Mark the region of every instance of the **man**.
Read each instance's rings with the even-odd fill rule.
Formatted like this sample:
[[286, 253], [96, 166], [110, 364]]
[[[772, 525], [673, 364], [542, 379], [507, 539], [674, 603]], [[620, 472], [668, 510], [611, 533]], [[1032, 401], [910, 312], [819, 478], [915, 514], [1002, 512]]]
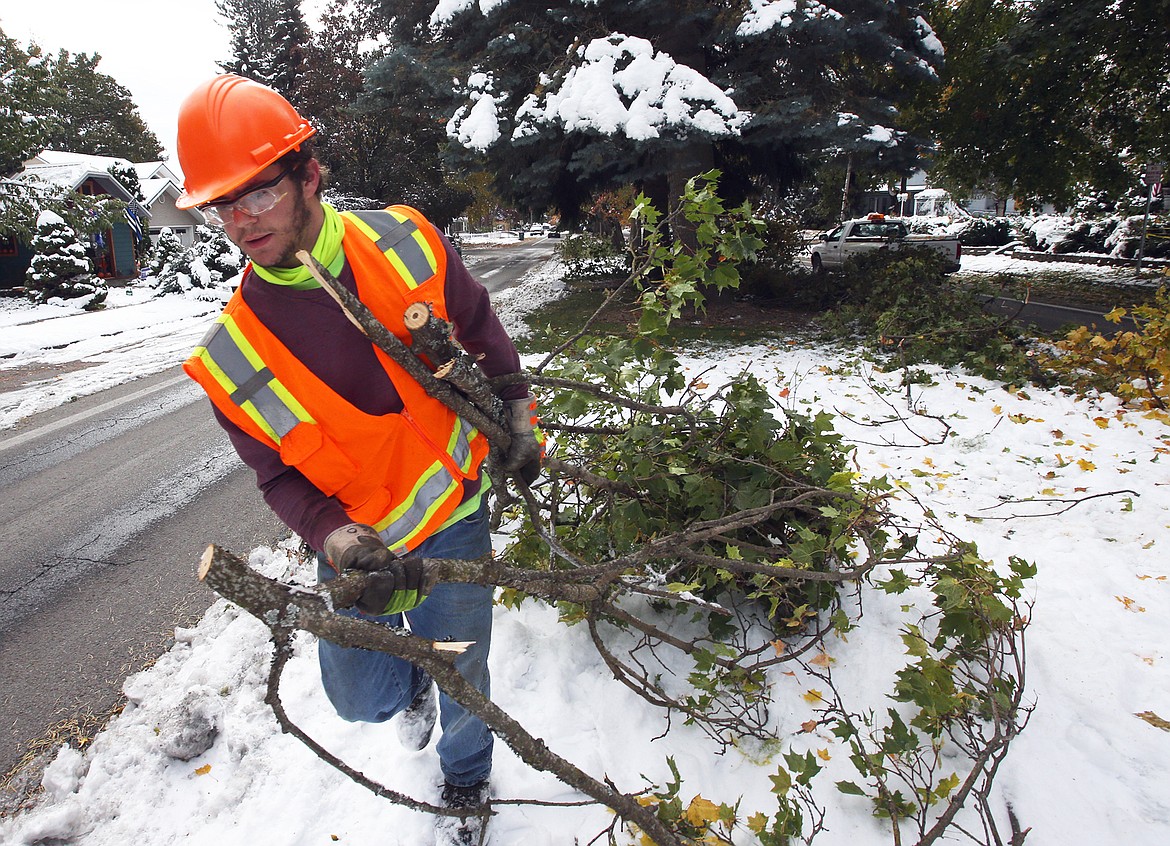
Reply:
[[[355, 328], [295, 256], [306, 249], [364, 302], [386, 327], [407, 339], [401, 318], [407, 304], [424, 302], [454, 326], [454, 334], [490, 377], [520, 371], [518, 353], [492, 310], [486, 290], [470, 275], [446, 239], [417, 211], [400, 205], [376, 212], [339, 213], [320, 199], [325, 175], [308, 142], [315, 131], [282, 96], [261, 84], [224, 74], [197, 87], [180, 109], [177, 149], [186, 184], [179, 208], [197, 207], [242, 250], [251, 262], [228, 306], [184, 367], [210, 395], [216, 416], [243, 460], [254, 470], [266, 503], [318, 553], [318, 578], [326, 581], [347, 568], [371, 572], [370, 585], [349, 613], [408, 627], [423, 638], [474, 642], [455, 662], [462, 675], [486, 695], [490, 692], [487, 661], [491, 632], [491, 589], [471, 584], [431, 584], [421, 558], [474, 558], [491, 552], [485, 503], [488, 480], [478, 472], [487, 452], [486, 438], [437, 401]], [[434, 683], [424, 671], [384, 654], [321, 642], [319, 648], [323, 686], [343, 719], [380, 722], [398, 716], [398, 739], [416, 751], [428, 745], [436, 717]], [[444, 695], [439, 696], [442, 735], [436, 746], [444, 778], [441, 803], [458, 809], [487, 801], [493, 737], [481, 721]], [[502, 391], [515, 443], [503, 466], [528, 476], [540, 467], [532, 398], [524, 384]], [[436, 824], [439, 844], [480, 843], [480, 820], [443, 817]]]

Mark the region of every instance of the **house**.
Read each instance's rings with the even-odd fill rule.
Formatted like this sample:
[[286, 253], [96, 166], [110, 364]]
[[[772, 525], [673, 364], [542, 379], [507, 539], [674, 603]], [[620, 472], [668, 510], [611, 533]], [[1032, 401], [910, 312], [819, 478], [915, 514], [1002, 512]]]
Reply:
[[[171, 228], [184, 247], [194, 244], [196, 228], [204, 223], [202, 215], [195, 209], [179, 210], [174, 204], [182, 192], [181, 178], [163, 161], [134, 164], [123, 159], [46, 150], [26, 162], [20, 173], [0, 184], [0, 194], [34, 194], [48, 187], [61, 187], [86, 195], [106, 194], [129, 203], [126, 219], [107, 230], [90, 235], [91, 253], [97, 274], [108, 279], [132, 278], [140, 273], [134, 245], [148, 235], [156, 243], [163, 228]], [[23, 287], [26, 270], [33, 259], [30, 247], [13, 238], [0, 238], [0, 288]], [[114, 165], [137, 172], [144, 200], [138, 202], [109, 172]]]
[[155, 244], [164, 227], [168, 228], [176, 235], [183, 246], [188, 247], [194, 243], [196, 227], [205, 224], [202, 216], [196, 209], [177, 209], [174, 203], [182, 193], [182, 179], [171, 170], [164, 161], [134, 164], [139, 177], [142, 193], [145, 198], [143, 204], [150, 214], [149, 234]]
[[[128, 168], [130, 163], [120, 159], [45, 151], [26, 162], [23, 170], [5, 183], [6, 192], [12, 194], [23, 193], [35, 196], [40, 192], [53, 188], [62, 188], [83, 195], [107, 195], [126, 202], [128, 206], [123, 220], [102, 231], [89, 234], [91, 258], [97, 275], [107, 279], [132, 278], [140, 272], [134, 244], [146, 235], [142, 223], [149, 220], [150, 214], [108, 170], [115, 163]], [[0, 248], [0, 287], [18, 287], [24, 284], [25, 272], [33, 257], [29, 246], [8, 238]]]

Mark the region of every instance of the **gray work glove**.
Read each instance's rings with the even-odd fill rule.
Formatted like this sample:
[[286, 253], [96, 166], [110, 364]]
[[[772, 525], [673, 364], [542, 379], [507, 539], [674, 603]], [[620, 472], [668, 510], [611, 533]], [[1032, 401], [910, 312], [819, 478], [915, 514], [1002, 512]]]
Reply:
[[437, 571], [423, 559], [411, 556], [400, 558], [391, 553], [373, 527], [353, 522], [336, 530], [326, 538], [324, 552], [338, 571], [353, 570], [370, 572], [367, 585], [355, 603], [358, 610], [373, 616], [393, 614], [411, 610], [421, 604], [435, 584]]
[[527, 484], [531, 485], [540, 474], [541, 463], [544, 453], [543, 443], [544, 439], [537, 427], [536, 402], [535, 396], [529, 393], [525, 398], [504, 401], [505, 415], [512, 439], [510, 448], [502, 463], [504, 470], [515, 473]]

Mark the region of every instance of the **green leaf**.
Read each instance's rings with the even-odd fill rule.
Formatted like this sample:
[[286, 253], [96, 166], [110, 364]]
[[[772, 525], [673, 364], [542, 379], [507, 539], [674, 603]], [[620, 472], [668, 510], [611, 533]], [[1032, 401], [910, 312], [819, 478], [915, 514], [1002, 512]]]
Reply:
[[852, 782], [846, 781], [840, 781], [835, 783], [837, 788], [841, 793], [849, 795], [863, 796], [867, 795], [863, 789]]

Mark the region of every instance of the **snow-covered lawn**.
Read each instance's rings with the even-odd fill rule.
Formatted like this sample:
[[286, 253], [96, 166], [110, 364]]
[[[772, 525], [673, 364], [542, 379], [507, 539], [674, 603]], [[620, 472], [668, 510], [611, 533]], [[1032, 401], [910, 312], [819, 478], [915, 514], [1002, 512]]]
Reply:
[[[690, 350], [684, 363], [712, 386], [748, 370], [770, 386], [778, 402], [806, 412], [828, 411], [855, 451], [856, 468], [866, 476], [888, 475], [904, 491], [899, 509], [911, 516], [915, 497], [950, 531], [977, 544], [982, 555], [1002, 564], [1015, 554], [1039, 567], [1025, 598], [1033, 604], [1027, 636], [1028, 696], [1035, 713], [1001, 768], [992, 798], [1004, 833], [1009, 803], [1033, 846], [1156, 846], [1170, 842], [1170, 736], [1170, 653], [1170, 428], [1165, 419], [1125, 410], [1110, 396], [1082, 399], [1030, 388], [1015, 391], [963, 373], [927, 366], [932, 383], [913, 386], [911, 415], [899, 373], [881, 373], [852, 350], [786, 344]], [[269, 650], [264, 626], [219, 600], [196, 627], [176, 633], [176, 645], [153, 666], [124, 683], [130, 704], [83, 753], [64, 748], [46, 773], [44, 799], [34, 810], [0, 823], [0, 842], [7, 844], [343, 844], [413, 846], [430, 843], [430, 819], [377, 798], [328, 767], [280, 730], [263, 700]], [[828, 814], [818, 843], [874, 846], [893, 842], [887, 825], [871, 815], [867, 800], [838, 793], [835, 781], [860, 781], [840, 740], [822, 731], [801, 731], [816, 709], [804, 696], [815, 680], [776, 672], [770, 718], [781, 745], [768, 751], [746, 745], [720, 756], [699, 730], [665, 720], [609, 676], [582, 630], [558, 624], [554, 610], [528, 601], [518, 610], [497, 609], [492, 666], [494, 699], [563, 757], [629, 791], [669, 780], [668, 756], [684, 777], [680, 795], [730, 802], [742, 795], [740, 818], [776, 811], [768, 777], [776, 772], [777, 752], [813, 750], [826, 769], [812, 783]], [[98, 371], [154, 370], [179, 361], [210, 317], [211, 306], [176, 297], [140, 302], [111, 299], [111, 309], [91, 315], [0, 304], [0, 370], [55, 358], [51, 346], [68, 342], [94, 365], [39, 387], [59, 397], [90, 388]], [[334, 716], [318, 684], [314, 640], [302, 637], [281, 691], [291, 717], [333, 752], [370, 777], [432, 802], [441, 779], [432, 747], [415, 754], [400, 749], [392, 726], [346, 724]], [[886, 710], [893, 672], [906, 662], [898, 628], [910, 619], [901, 606], [930, 602], [923, 591], [894, 596], [864, 588], [864, 618], [848, 638], [827, 641], [835, 679], [853, 709]], [[586, 844], [611, 823], [606, 809], [503, 805], [492, 824], [495, 846]], [[493, 781], [496, 796], [562, 802], [581, 798], [553, 779], [533, 771], [498, 743]], [[507, 322], [557, 289], [555, 266], [548, 266], [498, 303]], [[269, 575], [304, 580], [288, 548], [251, 550], [251, 562]], [[213, 725], [216, 741], [199, 757], [181, 761], [182, 731]], [[40, 407], [29, 397], [1, 395], [0, 427]]]

